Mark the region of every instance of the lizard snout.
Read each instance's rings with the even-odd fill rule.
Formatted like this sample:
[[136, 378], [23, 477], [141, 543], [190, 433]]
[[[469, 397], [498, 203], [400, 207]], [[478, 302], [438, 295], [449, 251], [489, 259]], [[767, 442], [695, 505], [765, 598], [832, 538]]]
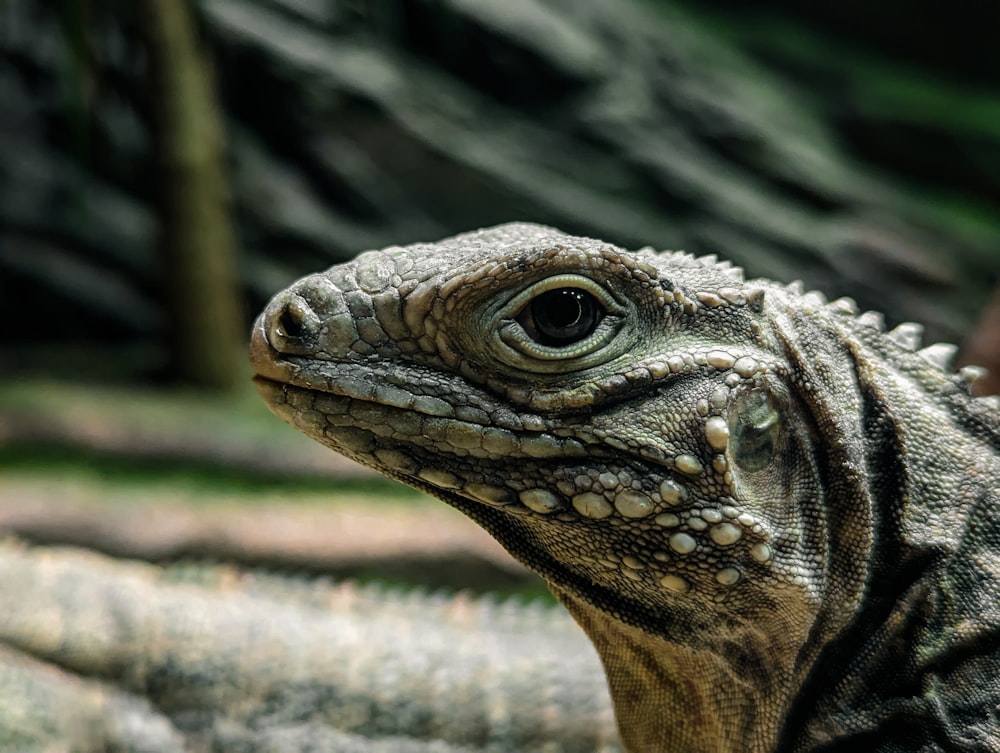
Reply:
[[321, 351], [330, 351], [331, 345], [326, 334], [328, 328], [324, 323], [324, 315], [330, 315], [316, 305], [318, 276], [312, 276], [301, 280], [290, 288], [274, 296], [256, 320], [252, 332], [250, 346], [250, 360], [257, 377], [280, 382], [287, 382], [295, 368], [290, 360], [296, 357], [317, 357]]
[[319, 335], [321, 323], [316, 313], [305, 298], [293, 289], [274, 297], [260, 317], [254, 334], [265, 339], [267, 344], [278, 354], [307, 356], [312, 355], [319, 349]]

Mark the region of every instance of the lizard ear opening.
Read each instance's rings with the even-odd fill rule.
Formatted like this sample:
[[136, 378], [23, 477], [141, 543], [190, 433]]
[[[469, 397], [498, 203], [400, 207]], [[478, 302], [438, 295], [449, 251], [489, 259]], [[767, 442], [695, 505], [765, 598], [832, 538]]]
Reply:
[[784, 432], [784, 421], [775, 398], [770, 392], [760, 389], [753, 389], [738, 396], [730, 406], [729, 417], [730, 449], [733, 461], [745, 472], [752, 473], [767, 467], [778, 452], [783, 442]]

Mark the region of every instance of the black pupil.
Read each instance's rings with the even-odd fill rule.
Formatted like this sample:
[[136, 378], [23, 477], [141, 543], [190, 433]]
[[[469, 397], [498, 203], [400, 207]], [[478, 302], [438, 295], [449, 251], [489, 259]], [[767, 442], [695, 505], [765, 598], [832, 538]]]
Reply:
[[560, 346], [575, 343], [589, 336], [596, 328], [603, 316], [603, 309], [593, 295], [582, 290], [573, 288], [561, 288], [544, 292], [532, 300], [529, 307], [532, 326], [526, 327], [530, 335], [540, 344], [550, 346]]

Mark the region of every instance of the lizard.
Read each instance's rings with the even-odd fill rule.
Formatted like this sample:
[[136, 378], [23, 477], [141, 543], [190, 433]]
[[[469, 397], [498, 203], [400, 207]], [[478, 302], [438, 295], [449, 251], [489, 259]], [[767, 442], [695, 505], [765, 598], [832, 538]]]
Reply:
[[256, 386], [274, 414], [335, 451], [444, 500], [487, 529], [516, 558], [541, 575], [592, 641], [603, 663], [624, 748], [631, 753], [817, 751], [1000, 751], [1000, 406], [968, 392], [980, 369], [950, 369], [953, 345], [920, 346], [920, 326], [907, 322], [887, 331], [883, 315], [791, 285], [755, 278], [719, 259], [648, 248], [632, 251], [531, 223], [511, 223], [431, 242], [373, 250], [295, 282], [272, 298], [254, 324], [250, 348]]
[[74, 547], [30, 545], [8, 537], [0, 545], [0, 725], [0, 750], [4, 753], [195, 753], [199, 751], [388, 753], [620, 753], [611, 707], [596, 654], [569, 616], [550, 605], [334, 582], [202, 562], [161, 565], [125, 560]]

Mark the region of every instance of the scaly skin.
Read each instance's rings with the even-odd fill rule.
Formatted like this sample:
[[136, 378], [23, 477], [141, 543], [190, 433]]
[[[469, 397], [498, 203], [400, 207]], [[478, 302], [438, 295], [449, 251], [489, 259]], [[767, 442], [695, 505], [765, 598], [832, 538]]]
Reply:
[[917, 352], [913, 324], [884, 334], [879, 316], [766, 280], [743, 281], [739, 269], [678, 253], [628, 252], [606, 243], [527, 224], [511, 224], [426, 244], [375, 251], [301, 280], [274, 297], [254, 326], [251, 352], [260, 391], [276, 414], [329, 447], [449, 502], [488, 529], [513, 555], [541, 574], [591, 638], [603, 660], [624, 745], [631, 753], [842, 750], [891, 751], [1000, 750], [1000, 537], [998, 497], [1000, 415], [994, 403], [966, 395], [974, 371], [950, 374], [940, 367], [951, 351], [939, 345]]
[[566, 616], [544, 607], [372, 590], [240, 571], [232, 567], [203, 565], [163, 567], [114, 559], [74, 548], [31, 547], [6, 539], [0, 546], [0, 724], [0, 753], [206, 753], [213, 751], [260, 753], [323, 751], [353, 753], [618, 753], [619, 749], [599, 664], [585, 638]]

